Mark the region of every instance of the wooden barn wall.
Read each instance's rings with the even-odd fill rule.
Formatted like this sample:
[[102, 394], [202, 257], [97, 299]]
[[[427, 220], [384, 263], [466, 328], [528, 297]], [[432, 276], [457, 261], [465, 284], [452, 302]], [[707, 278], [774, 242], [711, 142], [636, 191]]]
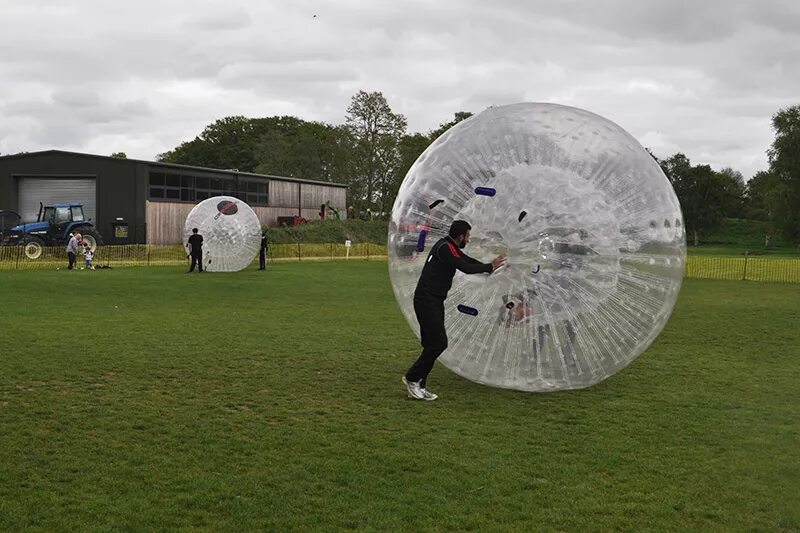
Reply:
[[182, 203], [160, 202], [147, 201], [146, 205], [147, 241], [148, 244], [178, 244], [182, 242], [183, 234], [183, 227], [189, 213], [195, 204], [189, 203]]
[[297, 208], [298, 198], [298, 182], [289, 182], [274, 180], [270, 180], [269, 185], [269, 206], [278, 208], [291, 207]]
[[317, 209], [323, 204], [330, 201], [330, 205], [340, 211], [344, 211], [346, 207], [346, 188], [313, 184], [290, 182], [284, 182], [276, 180], [270, 180], [269, 199], [270, 206], [279, 208], [292, 207], [297, 208], [298, 198], [298, 184], [301, 188], [302, 208]]
[[346, 191], [347, 189], [339, 187], [328, 187], [329, 190], [331, 205], [332, 206], [339, 210], [342, 217], [346, 217]]

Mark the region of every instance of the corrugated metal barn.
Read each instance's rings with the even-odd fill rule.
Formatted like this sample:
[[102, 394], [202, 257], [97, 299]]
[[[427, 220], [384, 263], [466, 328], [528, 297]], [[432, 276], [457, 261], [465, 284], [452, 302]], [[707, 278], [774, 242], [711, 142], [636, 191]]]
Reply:
[[[121, 242], [159, 244], [181, 243], [184, 220], [196, 203], [212, 196], [228, 195], [240, 198], [253, 208], [264, 226], [275, 226], [280, 216], [301, 216], [310, 220], [316, 219], [321, 205], [327, 203], [346, 217], [346, 186], [341, 184], [241, 172], [110, 157], [54, 150], [0, 157], [0, 210], [17, 211], [25, 222], [35, 220], [41, 203], [45, 205], [71, 202], [83, 204], [86, 216], [91, 218], [107, 243]], [[112, 228], [121, 223], [128, 223], [128, 238], [115, 238]]]

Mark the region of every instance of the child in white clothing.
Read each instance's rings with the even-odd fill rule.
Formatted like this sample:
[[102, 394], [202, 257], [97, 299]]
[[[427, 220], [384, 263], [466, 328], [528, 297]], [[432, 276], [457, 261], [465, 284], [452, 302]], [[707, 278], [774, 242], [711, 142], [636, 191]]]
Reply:
[[93, 255], [94, 255], [90, 247], [86, 246], [84, 249], [85, 263], [85, 268], [93, 270], [94, 269], [93, 262]]

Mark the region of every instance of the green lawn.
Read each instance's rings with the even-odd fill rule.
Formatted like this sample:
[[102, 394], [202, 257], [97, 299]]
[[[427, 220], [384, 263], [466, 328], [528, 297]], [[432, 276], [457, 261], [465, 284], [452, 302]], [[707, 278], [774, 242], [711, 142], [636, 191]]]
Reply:
[[563, 393], [533, 394], [493, 389], [465, 381], [438, 365], [429, 382], [441, 401], [429, 403], [406, 400], [399, 377], [417, 354], [417, 343], [394, 303], [385, 262], [276, 263], [263, 273], [184, 275], [179, 267], [116, 269], [90, 272], [26, 271], [0, 273], [0, 531], [33, 530], [342, 530], [462, 530], [799, 531], [800, 520], [800, 284], [686, 280], [674, 317], [656, 343], [625, 370], [593, 388]]

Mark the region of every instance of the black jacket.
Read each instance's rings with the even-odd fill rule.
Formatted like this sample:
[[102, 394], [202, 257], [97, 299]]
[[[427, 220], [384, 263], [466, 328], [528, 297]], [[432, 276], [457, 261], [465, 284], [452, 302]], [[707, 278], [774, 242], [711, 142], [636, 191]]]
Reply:
[[467, 274], [490, 273], [494, 270], [491, 264], [482, 263], [464, 254], [450, 237], [445, 237], [436, 242], [431, 249], [416, 288], [415, 297], [423, 297], [427, 296], [439, 299], [445, 299], [452, 284], [452, 280], [457, 269]]
[[203, 238], [200, 234], [192, 234], [188, 240], [188, 244], [190, 245], [192, 254], [199, 254], [202, 252]]

